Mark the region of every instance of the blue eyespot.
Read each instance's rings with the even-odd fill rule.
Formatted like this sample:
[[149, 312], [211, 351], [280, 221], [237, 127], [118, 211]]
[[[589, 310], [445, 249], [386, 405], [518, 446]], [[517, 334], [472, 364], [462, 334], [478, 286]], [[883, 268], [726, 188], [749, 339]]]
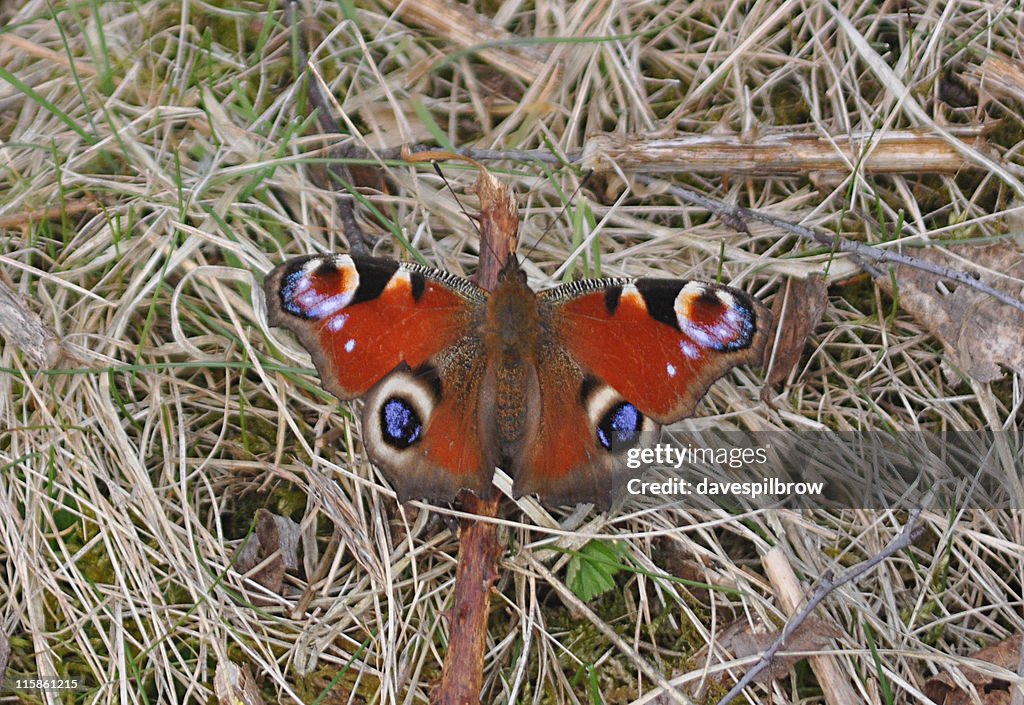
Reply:
[[623, 401], [612, 407], [603, 417], [597, 427], [597, 435], [600, 445], [610, 452], [618, 452], [635, 445], [639, 439], [641, 429], [643, 422], [643, 416], [636, 407], [627, 402]]
[[423, 430], [422, 420], [410, 404], [401, 398], [391, 397], [381, 406], [380, 421], [383, 440], [390, 445], [400, 450], [408, 448], [419, 441]]
[[353, 268], [339, 269], [332, 260], [314, 257], [300, 259], [287, 265], [291, 269], [284, 274], [279, 295], [282, 308], [289, 313], [300, 318], [318, 320], [332, 316], [349, 305], [358, 287], [358, 274]]

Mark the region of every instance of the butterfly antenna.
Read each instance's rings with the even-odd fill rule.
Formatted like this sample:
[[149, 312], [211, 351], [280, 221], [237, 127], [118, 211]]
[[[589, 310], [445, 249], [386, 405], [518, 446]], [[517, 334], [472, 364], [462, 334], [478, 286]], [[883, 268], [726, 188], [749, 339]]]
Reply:
[[569, 206], [575, 199], [578, 194], [587, 183], [593, 174], [593, 169], [588, 170], [579, 184], [570, 196], [561, 210], [556, 217], [550, 223], [541, 235], [529, 249], [523, 259], [527, 259], [539, 245], [552, 229], [554, 225], [566, 212]]
[[437, 161], [431, 161], [432, 168], [442, 180], [458, 205], [460, 209], [467, 218], [474, 226], [479, 236], [480, 233], [479, 226], [476, 219], [466, 210], [450, 183], [446, 177]]

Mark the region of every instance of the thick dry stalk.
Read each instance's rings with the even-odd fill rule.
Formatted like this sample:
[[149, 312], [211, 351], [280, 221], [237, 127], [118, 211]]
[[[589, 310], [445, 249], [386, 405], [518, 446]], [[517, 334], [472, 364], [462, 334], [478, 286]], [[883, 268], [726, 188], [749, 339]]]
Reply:
[[[463, 522], [460, 535], [453, 603], [449, 615], [449, 640], [440, 683], [432, 695], [431, 702], [435, 705], [466, 705], [479, 703], [483, 680], [483, 661], [485, 653], [491, 589], [498, 577], [497, 560], [500, 554], [497, 538], [497, 525], [492, 522], [468, 519]], [[493, 517], [497, 515], [501, 494], [485, 501], [467, 493], [463, 508], [482, 517]]]
[[[856, 133], [831, 140], [803, 132], [788, 132], [748, 139], [741, 136], [690, 134], [667, 138], [641, 138], [626, 135], [598, 134], [589, 138], [584, 150], [583, 166], [598, 172], [619, 168], [625, 171], [697, 172], [770, 176], [820, 174], [847, 174], [859, 166], [864, 171], [874, 173], [955, 173], [972, 165], [948, 141], [923, 130], [904, 130], [881, 133]], [[965, 143], [984, 150], [982, 128], [971, 128], [953, 133]]]

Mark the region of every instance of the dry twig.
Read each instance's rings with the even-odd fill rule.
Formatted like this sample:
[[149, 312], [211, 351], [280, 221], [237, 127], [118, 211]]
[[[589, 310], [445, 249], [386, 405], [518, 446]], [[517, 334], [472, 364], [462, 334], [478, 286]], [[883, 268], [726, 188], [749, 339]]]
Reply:
[[[792, 616], [774, 643], [764, 652], [756, 665], [752, 668], [718, 701], [718, 705], [727, 705], [755, 680], [759, 673], [770, 666], [772, 658], [784, 646], [787, 639], [799, 625], [803, 623], [825, 597], [844, 585], [853, 581], [872, 570], [882, 562], [896, 553], [909, 547], [916, 535], [918, 519], [922, 509], [918, 507], [909, 512], [907, 520], [898, 536], [883, 550], [849, 570], [836, 579], [829, 574], [824, 575], [799, 612]], [[837, 703], [851, 702], [841, 698]]]

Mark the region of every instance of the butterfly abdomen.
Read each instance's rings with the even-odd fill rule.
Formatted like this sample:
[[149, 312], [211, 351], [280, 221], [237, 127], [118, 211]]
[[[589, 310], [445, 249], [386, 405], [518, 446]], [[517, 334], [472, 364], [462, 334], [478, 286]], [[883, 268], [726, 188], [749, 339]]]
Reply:
[[493, 398], [481, 397], [479, 404], [493, 406], [493, 417], [502, 454], [506, 456], [512, 455], [526, 432], [528, 408], [528, 389], [535, 388], [535, 370], [540, 323], [536, 295], [528, 286], [517, 270], [502, 277], [496, 289], [489, 298], [483, 324], [483, 337], [493, 379]]

